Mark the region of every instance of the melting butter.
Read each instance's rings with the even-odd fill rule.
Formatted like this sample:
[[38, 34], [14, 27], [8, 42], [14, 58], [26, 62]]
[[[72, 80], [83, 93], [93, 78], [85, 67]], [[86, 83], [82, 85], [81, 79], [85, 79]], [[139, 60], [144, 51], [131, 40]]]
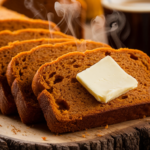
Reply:
[[102, 59], [97, 63], [83, 71], [77, 74], [76, 78], [99, 102], [106, 103], [133, 89], [137, 87], [138, 83], [137, 80], [130, 75], [125, 72], [117, 63], [112, 57], [108, 56], [106, 56], [106, 57]]

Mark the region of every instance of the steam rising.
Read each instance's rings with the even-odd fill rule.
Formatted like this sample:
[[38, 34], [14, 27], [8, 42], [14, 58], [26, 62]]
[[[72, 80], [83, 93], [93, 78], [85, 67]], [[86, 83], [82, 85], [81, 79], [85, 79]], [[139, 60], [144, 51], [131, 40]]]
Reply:
[[99, 41], [100, 43], [103, 39], [105, 35], [105, 29], [104, 31], [105, 22], [105, 18], [102, 14], [102, 16], [98, 16], [94, 19], [91, 21], [91, 27], [93, 39], [95, 41]]
[[108, 33], [109, 41], [114, 48], [118, 48], [125, 47], [125, 45], [121, 42], [124, 41], [128, 37], [130, 33], [130, 29], [128, 25], [127, 27], [127, 22], [124, 14], [120, 12], [121, 13], [114, 11], [112, 14], [107, 16], [106, 28], [108, 28], [108, 31], [110, 30], [110, 33], [109, 31]]
[[34, 3], [36, 1], [32, 0], [24, 0], [24, 4], [26, 8], [30, 10], [34, 15], [33, 19], [34, 18], [36, 18], [37, 17], [43, 20], [47, 19], [46, 18], [46, 16], [43, 16], [41, 12], [45, 12], [43, 14], [47, 15], [45, 14], [47, 14], [46, 9], [47, 8], [43, 7], [45, 6], [39, 3], [38, 2]]
[[[59, 4], [59, 2], [55, 2], [55, 6], [54, 7], [56, 12], [59, 17], [62, 17], [61, 21], [56, 25], [59, 26], [65, 21], [67, 25], [66, 30], [65, 28], [65, 33], [69, 30], [74, 37], [76, 37], [76, 35], [74, 31], [73, 24], [77, 19], [80, 16], [81, 12], [81, 5], [78, 1], [74, 0], [71, 1], [71, 3], [67, 0], [61, 0]], [[77, 49], [79, 51], [85, 51], [86, 49], [86, 42], [84, 39], [80, 45], [77, 41], [76, 43]], [[76, 42], [76, 39], [75, 40]]]
[[[50, 12], [48, 14], [45, 7], [43, 7], [45, 6], [39, 3], [35, 0], [24, 0], [24, 4], [26, 8], [30, 10], [34, 15], [34, 18], [36, 18], [36, 17], [41, 19], [43, 20], [47, 19], [49, 20], [49, 24], [50, 38], [53, 38], [53, 36], [51, 32], [51, 30], [53, 30], [56, 28], [54, 27], [53, 29], [50, 23], [50, 21], [52, 21], [54, 17], [54, 14]], [[45, 15], [42, 15], [43, 14]]]
[[73, 27], [72, 22], [73, 24], [74, 19], [78, 18], [81, 12], [81, 4], [75, 0], [72, 0], [71, 3], [66, 0], [62, 0], [59, 4], [59, 2], [55, 2], [55, 6], [54, 7], [56, 12], [59, 17], [62, 17], [62, 19], [59, 23], [58, 26], [65, 20], [67, 24], [67, 26], [65, 31], [66, 33], [68, 29], [70, 30], [71, 34], [75, 37], [76, 37]]
[[114, 11], [114, 12], [106, 17], [106, 20], [104, 16], [97, 16], [93, 21], [92, 19], [91, 26], [92, 30], [93, 40], [97, 41], [101, 41], [102, 37], [104, 37], [106, 33], [108, 36], [109, 43], [111, 43], [111, 46], [115, 48], [118, 48], [125, 47], [123, 43], [121, 42], [124, 41], [128, 37], [130, 33], [130, 29], [127, 22], [126, 21], [125, 15], [122, 13], [121, 13]]
[[53, 38], [53, 36], [51, 32], [51, 30], [54, 30], [54, 28], [52, 28], [51, 24], [50, 26], [50, 21], [52, 21], [54, 17], [54, 14], [50, 12], [47, 14], [47, 16], [49, 23], [49, 28], [50, 34], [50, 38]]

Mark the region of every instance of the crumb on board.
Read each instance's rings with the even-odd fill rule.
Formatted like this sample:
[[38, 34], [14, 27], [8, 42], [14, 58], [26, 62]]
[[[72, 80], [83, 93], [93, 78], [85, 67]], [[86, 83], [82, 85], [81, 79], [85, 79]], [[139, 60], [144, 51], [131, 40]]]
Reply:
[[145, 114], [143, 117], [144, 118], [146, 118]]
[[105, 129], [108, 129], [108, 125], [107, 126], [106, 124]]
[[84, 139], [86, 137], [83, 133], [82, 136]]
[[84, 132], [85, 134], [89, 136], [90, 134], [86, 132]]
[[1, 123], [0, 126], [1, 127], [2, 127]]
[[15, 126], [11, 125], [12, 126], [12, 130], [11, 131], [15, 134], [17, 134], [17, 132], [21, 132], [21, 130], [17, 129]]
[[41, 137], [45, 142], [47, 138], [45, 137]]
[[102, 135], [101, 134], [97, 134], [98, 137], [102, 137]]
[[15, 130], [15, 129], [10, 130], [15, 134], [17, 134]]

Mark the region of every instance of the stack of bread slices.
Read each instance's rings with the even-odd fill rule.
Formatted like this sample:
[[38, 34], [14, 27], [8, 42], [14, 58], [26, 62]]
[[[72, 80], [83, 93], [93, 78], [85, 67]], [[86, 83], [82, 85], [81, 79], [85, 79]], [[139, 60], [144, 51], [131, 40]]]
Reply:
[[[144, 115], [150, 115], [150, 64], [150, 59], [147, 55], [140, 51], [127, 49], [114, 50], [108, 45], [103, 43], [86, 40], [80, 40], [60, 32], [58, 27], [54, 23], [45, 21], [30, 19], [12, 11], [2, 8], [0, 10], [6, 13], [1, 13], [0, 20], [0, 100], [0, 109], [3, 115], [10, 115], [18, 113], [23, 123], [28, 124], [38, 123], [44, 120], [46, 120], [48, 126], [51, 131], [57, 133], [72, 132], [108, 124], [112, 124], [128, 120], [140, 118]], [[76, 74], [95, 64], [109, 54], [121, 67], [126, 72], [136, 78], [139, 84], [137, 88], [126, 93], [108, 103], [104, 104], [97, 102], [93, 96], [76, 80]], [[12, 17], [5, 17], [2, 15], [10, 13]]]

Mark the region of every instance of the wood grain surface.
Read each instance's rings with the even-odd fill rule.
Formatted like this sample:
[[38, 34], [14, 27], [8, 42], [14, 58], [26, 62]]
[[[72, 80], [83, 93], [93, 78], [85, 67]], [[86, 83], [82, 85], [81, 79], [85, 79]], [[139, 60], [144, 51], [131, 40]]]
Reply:
[[[102, 127], [90, 129], [83, 131], [73, 133], [69, 133], [58, 135], [56, 135], [50, 132], [45, 123], [29, 126], [22, 124], [18, 116], [7, 117], [0, 114], [0, 150], [57, 150], [112, 150], [146, 150], [150, 149], [150, 116], [143, 119], [135, 120], [121, 123], [112, 125], [108, 125], [108, 128]], [[46, 140], [43, 140], [43, 137], [46, 137]]]

